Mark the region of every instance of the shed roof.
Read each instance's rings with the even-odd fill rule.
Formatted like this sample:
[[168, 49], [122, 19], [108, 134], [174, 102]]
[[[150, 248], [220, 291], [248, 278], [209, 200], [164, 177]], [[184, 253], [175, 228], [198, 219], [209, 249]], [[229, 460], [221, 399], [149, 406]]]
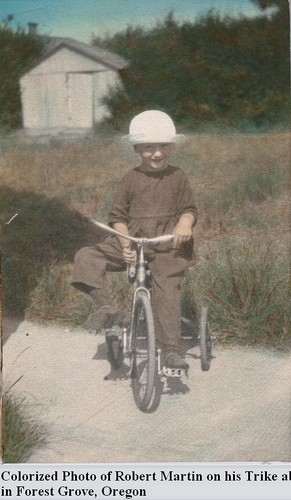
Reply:
[[66, 47], [76, 52], [105, 65], [111, 68], [116, 70], [120, 70], [127, 67], [130, 64], [125, 59], [109, 51], [99, 47], [93, 46], [88, 45], [73, 39], [64, 37], [49, 37], [45, 47], [42, 58], [40, 60], [37, 64], [48, 58], [51, 55], [62, 47]]

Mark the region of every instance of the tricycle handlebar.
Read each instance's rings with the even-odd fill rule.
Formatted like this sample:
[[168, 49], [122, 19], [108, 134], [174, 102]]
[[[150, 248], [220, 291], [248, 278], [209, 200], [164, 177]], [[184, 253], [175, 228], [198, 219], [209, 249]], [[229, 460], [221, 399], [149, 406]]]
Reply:
[[168, 242], [174, 238], [174, 236], [170, 234], [166, 235], [162, 235], [157, 237], [150, 238], [144, 237], [134, 237], [127, 235], [126, 235], [115, 230], [109, 226], [100, 222], [93, 220], [92, 221], [94, 224], [108, 232], [121, 237], [137, 243], [138, 244], [155, 244], [164, 242]]

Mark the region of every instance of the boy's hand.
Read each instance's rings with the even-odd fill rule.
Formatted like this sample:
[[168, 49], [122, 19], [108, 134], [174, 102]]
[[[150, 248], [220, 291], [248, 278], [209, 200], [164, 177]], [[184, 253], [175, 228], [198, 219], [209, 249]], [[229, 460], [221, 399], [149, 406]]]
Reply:
[[122, 252], [123, 258], [124, 261], [128, 264], [134, 264], [136, 261], [136, 251], [130, 249], [130, 246], [123, 246]]
[[192, 236], [192, 227], [194, 222], [194, 218], [192, 214], [184, 214], [180, 219], [173, 231], [174, 237], [173, 244], [173, 248], [178, 249], [181, 245], [183, 243], [190, 240]]

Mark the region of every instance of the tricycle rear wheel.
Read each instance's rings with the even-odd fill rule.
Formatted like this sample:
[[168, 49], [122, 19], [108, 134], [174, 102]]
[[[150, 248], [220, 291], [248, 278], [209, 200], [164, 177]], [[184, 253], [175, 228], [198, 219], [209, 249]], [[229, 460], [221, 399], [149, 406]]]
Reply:
[[211, 337], [209, 329], [208, 320], [208, 308], [203, 306], [201, 310], [200, 327], [200, 339], [201, 361], [201, 367], [202, 371], [208, 371], [210, 367], [211, 359]]

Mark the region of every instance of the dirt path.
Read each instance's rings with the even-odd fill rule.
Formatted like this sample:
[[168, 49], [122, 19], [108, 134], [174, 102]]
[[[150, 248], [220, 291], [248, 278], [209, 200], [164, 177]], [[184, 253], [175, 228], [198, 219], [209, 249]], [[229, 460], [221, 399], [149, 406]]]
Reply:
[[47, 444], [45, 448], [36, 452], [29, 461], [33, 463], [77, 463], [138, 462], [200, 462], [291, 461], [291, 357], [255, 349], [215, 350], [210, 372], [201, 372], [198, 347], [192, 350], [189, 378], [183, 380], [179, 393], [170, 387], [165, 387], [158, 408], [152, 413], [144, 414], [135, 407], [128, 378], [103, 380], [110, 370], [106, 357], [104, 339], [80, 330], [70, 330], [52, 326], [46, 327], [26, 322], [17, 325], [8, 320], [4, 325], [4, 330], [13, 332], [4, 344], [4, 383], [6, 387], [22, 376], [14, 388], [15, 392], [25, 395], [32, 412], [47, 429]]

